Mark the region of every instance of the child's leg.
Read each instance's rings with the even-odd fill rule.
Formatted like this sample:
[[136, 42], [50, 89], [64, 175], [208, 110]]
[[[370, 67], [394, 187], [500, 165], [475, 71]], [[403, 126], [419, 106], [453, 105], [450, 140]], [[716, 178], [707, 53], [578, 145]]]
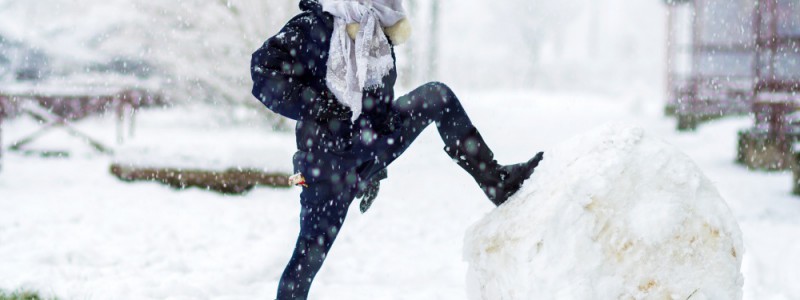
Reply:
[[456, 146], [461, 138], [476, 130], [459, 100], [451, 89], [442, 83], [433, 82], [428, 83], [397, 99], [392, 108], [404, 118], [404, 127], [411, 130], [410, 134], [418, 135], [420, 131], [432, 123], [436, 124], [438, 131], [446, 146]]
[[541, 158], [541, 153], [525, 163], [511, 166], [502, 166], [497, 163], [493, 153], [469, 118], [459, 100], [450, 88], [440, 83], [428, 83], [397, 99], [392, 106], [392, 110], [398, 113], [403, 121], [400, 130], [395, 131], [390, 137], [395, 143], [389, 146], [386, 152], [386, 165], [403, 153], [424, 128], [434, 122], [445, 145], [445, 152], [471, 175], [490, 199], [497, 205], [502, 204], [509, 196], [517, 191], [523, 182], [530, 176]]
[[353, 198], [352, 189], [326, 182], [320, 182], [307, 186], [301, 194], [301, 213], [300, 217], [301, 227], [294, 253], [283, 273], [279, 284], [277, 300], [306, 299], [309, 292], [312, 281], [321, 267], [345, 219], [348, 208]]
[[473, 132], [475, 128], [455, 95], [446, 85], [439, 83], [429, 83], [419, 87], [394, 101], [391, 109], [400, 119], [398, 128], [389, 134], [381, 137], [371, 144], [357, 144], [353, 151], [360, 152], [365, 152], [367, 156], [377, 157], [381, 165], [376, 170], [387, 166], [404, 152], [427, 126], [435, 122], [438, 130], [446, 146], [455, 146], [460, 144], [459, 140]]

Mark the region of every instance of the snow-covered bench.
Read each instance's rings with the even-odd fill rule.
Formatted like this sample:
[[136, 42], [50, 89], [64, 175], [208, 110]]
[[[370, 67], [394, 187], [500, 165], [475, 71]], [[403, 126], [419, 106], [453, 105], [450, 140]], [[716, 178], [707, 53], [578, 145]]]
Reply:
[[0, 127], [4, 120], [24, 114], [29, 115], [42, 124], [39, 130], [31, 134], [11, 143], [10, 150], [15, 151], [30, 151], [23, 148], [45, 133], [57, 128], [63, 128], [70, 134], [86, 142], [101, 153], [111, 153], [111, 148], [71, 126], [71, 122], [111, 110], [115, 111], [118, 120], [117, 127], [118, 140], [122, 140], [124, 135], [123, 130], [126, 117], [130, 123], [128, 129], [133, 130], [135, 110], [147, 106], [162, 105], [164, 100], [156, 94], [134, 88], [116, 87], [77, 86], [71, 85], [62, 86], [32, 85], [14, 85], [5, 87], [0, 93]]

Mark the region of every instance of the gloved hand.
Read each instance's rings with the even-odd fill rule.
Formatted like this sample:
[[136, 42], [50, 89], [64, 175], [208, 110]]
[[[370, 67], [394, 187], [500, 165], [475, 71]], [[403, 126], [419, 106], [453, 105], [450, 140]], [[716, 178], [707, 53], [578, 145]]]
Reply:
[[332, 120], [346, 120], [352, 118], [352, 112], [350, 108], [338, 102], [331, 92], [327, 91], [323, 91], [316, 101], [312, 113], [315, 119], [318, 121], [324, 122]]
[[366, 212], [371, 206], [373, 202], [376, 198], [378, 194], [380, 187], [380, 181], [384, 179], [388, 178], [388, 173], [386, 169], [383, 169], [376, 174], [367, 182], [360, 183], [358, 192], [356, 194], [356, 198], [361, 199], [360, 205], [359, 207], [362, 214]]

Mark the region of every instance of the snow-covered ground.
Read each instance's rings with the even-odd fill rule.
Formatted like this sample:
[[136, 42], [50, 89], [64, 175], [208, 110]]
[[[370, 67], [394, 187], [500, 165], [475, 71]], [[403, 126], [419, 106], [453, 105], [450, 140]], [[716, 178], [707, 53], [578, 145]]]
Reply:
[[[299, 189], [281, 190], [259, 188], [244, 196], [229, 197], [198, 190], [178, 191], [153, 183], [122, 183], [109, 174], [108, 167], [113, 158], [89, 154], [77, 155], [67, 159], [44, 159], [5, 152], [0, 179], [0, 289], [31, 288], [66, 299], [272, 299], [279, 276], [290, 255], [298, 227]], [[717, 186], [739, 222], [744, 235], [744, 253], [745, 299], [800, 299], [800, 197], [790, 196], [791, 174], [751, 172], [734, 164], [736, 130], [750, 124], [748, 118], [735, 118], [703, 125], [698, 132], [689, 134], [674, 132], [674, 121], [658, 115], [657, 103], [643, 103], [593, 95], [516, 92], [500, 93], [459, 93], [463, 103], [502, 163], [521, 162], [539, 150], [546, 150], [569, 138], [606, 123], [623, 121], [637, 125], [685, 151]], [[389, 168], [389, 180], [384, 181], [380, 196], [367, 214], [361, 215], [355, 205], [312, 289], [311, 299], [466, 299], [466, 264], [461, 257], [465, 230], [493, 208], [467, 174], [458, 168], [444, 153], [438, 136], [431, 127], [404, 156]], [[140, 117], [137, 137], [165, 139], [158, 130], [162, 118]], [[21, 120], [4, 124], [4, 143], [32, 130], [33, 124]], [[105, 136], [113, 136], [113, 122], [108, 119], [80, 124], [86, 131], [105, 132]], [[266, 165], [281, 157], [263, 157]], [[203, 151], [192, 145], [185, 151]], [[292, 136], [279, 139], [291, 143]], [[176, 111], [176, 121], [184, 118]]]

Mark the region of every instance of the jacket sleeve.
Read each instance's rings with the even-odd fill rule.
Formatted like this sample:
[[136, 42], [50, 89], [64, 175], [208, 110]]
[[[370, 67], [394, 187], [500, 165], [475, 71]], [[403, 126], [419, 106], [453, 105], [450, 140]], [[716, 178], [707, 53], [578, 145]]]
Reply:
[[347, 118], [341, 116], [350, 110], [339, 103], [321, 80], [312, 78], [309, 63], [300, 63], [298, 51], [304, 51], [303, 43], [309, 37], [304, 35], [307, 30], [302, 22], [296, 18], [288, 23], [279, 33], [266, 41], [260, 49], [253, 53], [251, 63], [251, 75], [254, 83], [252, 94], [272, 111], [289, 118], [300, 121], [325, 117], [329, 118], [334, 117]]

